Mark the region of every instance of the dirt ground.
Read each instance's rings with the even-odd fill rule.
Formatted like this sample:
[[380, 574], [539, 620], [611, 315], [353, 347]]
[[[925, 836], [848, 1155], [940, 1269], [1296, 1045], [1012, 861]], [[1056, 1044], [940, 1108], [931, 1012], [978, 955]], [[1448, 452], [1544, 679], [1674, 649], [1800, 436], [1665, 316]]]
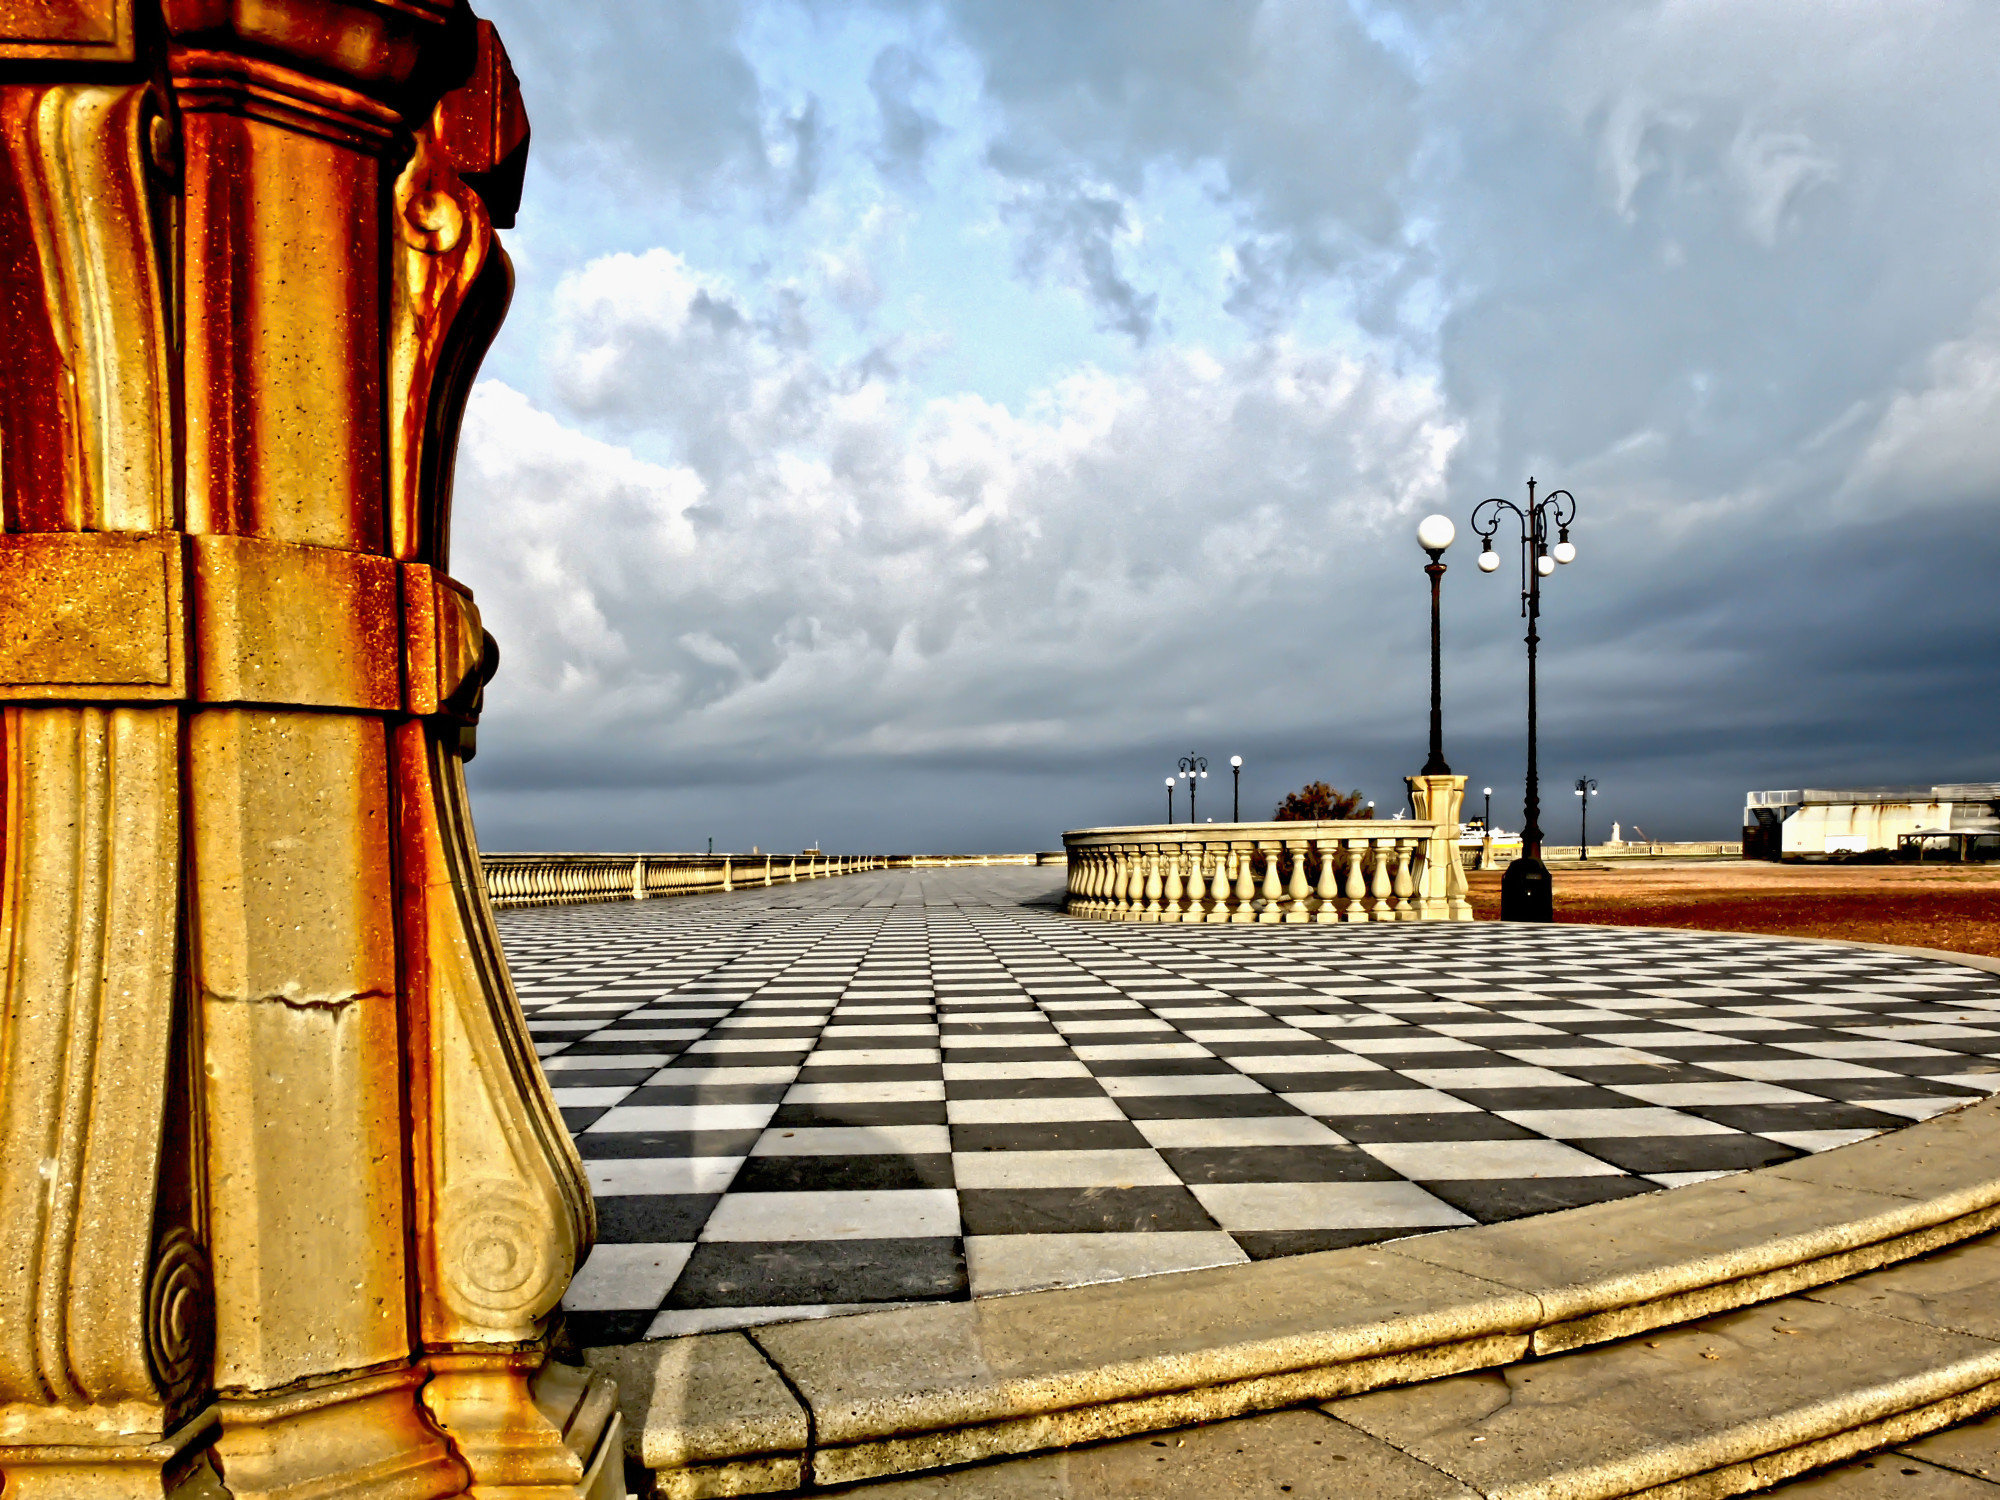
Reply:
[[[1860, 940], [2000, 956], [2000, 868], [1993, 865], [1809, 865], [1730, 860], [1561, 863], [1552, 865], [1556, 921], [1688, 928]], [[1469, 871], [1474, 912], [1481, 919], [1498, 918], [1501, 871]]]

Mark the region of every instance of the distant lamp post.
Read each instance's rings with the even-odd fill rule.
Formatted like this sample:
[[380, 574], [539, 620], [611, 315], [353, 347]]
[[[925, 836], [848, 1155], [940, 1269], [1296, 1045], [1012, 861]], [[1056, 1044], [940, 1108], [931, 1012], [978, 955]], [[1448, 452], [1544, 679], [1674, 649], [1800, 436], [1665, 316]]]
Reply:
[[1170, 776], [1165, 779], [1167, 803], [1167, 823], [1170, 825], [1174, 823], [1174, 800], [1175, 778]]
[[[1478, 565], [1482, 572], [1493, 573], [1501, 564], [1492, 543], [1503, 513], [1515, 515], [1520, 531], [1522, 614], [1528, 621], [1527, 646], [1528, 677], [1526, 781], [1522, 856], [1509, 864], [1502, 882], [1501, 920], [1547, 922], [1553, 919], [1552, 887], [1547, 869], [1542, 861], [1537, 750], [1537, 658], [1541, 580], [1553, 573], [1557, 564], [1573, 561], [1577, 552], [1568, 535], [1576, 510], [1575, 498], [1565, 489], [1552, 490], [1538, 502], [1535, 497], [1536, 480], [1529, 478], [1526, 509], [1500, 498], [1490, 498], [1475, 508], [1470, 522], [1483, 543]], [[1551, 548], [1551, 529], [1559, 538]]]
[[1188, 795], [1191, 823], [1196, 822], [1196, 792], [1198, 781], [1208, 776], [1206, 757], [1191, 754], [1181, 758], [1178, 763], [1180, 776], [1188, 780]]
[[1588, 859], [1587, 833], [1587, 810], [1590, 796], [1597, 794], [1598, 785], [1593, 778], [1583, 777], [1578, 779], [1575, 785], [1575, 794], [1579, 797], [1580, 825], [1580, 859]]
[[1482, 789], [1485, 801], [1484, 826], [1489, 836], [1492, 828], [1491, 815], [1491, 804], [1492, 788], [1489, 786]]
[[1440, 590], [1442, 577], [1447, 570], [1441, 556], [1455, 538], [1455, 527], [1448, 517], [1434, 513], [1424, 518], [1417, 528], [1417, 541], [1430, 560], [1425, 569], [1430, 581], [1430, 732], [1429, 755], [1421, 774], [1425, 776], [1450, 775], [1450, 769], [1445, 760], [1442, 747]]
[[1232, 755], [1231, 763], [1233, 783], [1232, 790], [1232, 823], [1240, 823], [1240, 780], [1243, 758], [1239, 755]]

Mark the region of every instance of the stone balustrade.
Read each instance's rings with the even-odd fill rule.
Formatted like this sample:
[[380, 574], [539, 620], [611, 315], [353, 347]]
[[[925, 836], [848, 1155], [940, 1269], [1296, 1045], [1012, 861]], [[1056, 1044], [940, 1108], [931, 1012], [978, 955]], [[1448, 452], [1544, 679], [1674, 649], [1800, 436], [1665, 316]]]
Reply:
[[1356, 820], [1344, 821], [1142, 826], [1080, 830], [1065, 834], [1069, 873], [1068, 911], [1072, 916], [1138, 922], [1281, 924], [1471, 920], [1453, 822]]
[[623, 854], [601, 853], [481, 854], [488, 896], [495, 907], [582, 903], [672, 896], [770, 886], [884, 868], [893, 863], [890, 856], [847, 856], [808, 851], [792, 854]]

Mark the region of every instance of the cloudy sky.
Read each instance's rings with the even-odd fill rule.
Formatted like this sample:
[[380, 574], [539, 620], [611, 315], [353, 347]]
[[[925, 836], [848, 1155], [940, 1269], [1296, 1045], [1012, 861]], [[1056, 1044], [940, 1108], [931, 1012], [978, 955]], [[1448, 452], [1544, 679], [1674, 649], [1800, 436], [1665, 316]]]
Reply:
[[[1427, 613], [1415, 521], [1439, 509], [1460, 523], [1446, 586], [1446, 753], [1519, 826], [1525, 674], [1514, 566], [1479, 574], [1465, 519], [1483, 496], [1523, 497], [1528, 476], [1574, 491], [1580, 559], [1549, 582], [1544, 616], [1542, 751], [1551, 838], [1575, 838], [1575, 776], [1599, 779], [1593, 818], [1665, 837], [1733, 837], [1745, 788], [2000, 777], [2000, 89], [2000, 5], [1966, 0], [482, 0], [509, 45], [535, 123], [513, 310], [467, 412], [453, 569], [473, 587], [505, 654], [471, 777], [487, 848], [1047, 849], [1067, 826], [1156, 820], [1178, 755], [1245, 756], [1244, 815], [1319, 777], [1394, 805], [1424, 756]], [[1227, 774], [1211, 776], [1201, 814], [1227, 814]]]

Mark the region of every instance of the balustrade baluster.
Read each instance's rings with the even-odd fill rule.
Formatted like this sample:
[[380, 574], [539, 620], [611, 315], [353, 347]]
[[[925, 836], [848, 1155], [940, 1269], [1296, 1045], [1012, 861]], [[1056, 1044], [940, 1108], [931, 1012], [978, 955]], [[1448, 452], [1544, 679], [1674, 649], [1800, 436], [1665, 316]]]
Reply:
[[1347, 837], [1341, 840], [1346, 856], [1344, 889], [1346, 899], [1342, 912], [1343, 921], [1349, 923], [1361, 923], [1369, 920], [1365, 902], [1367, 892], [1366, 861], [1372, 843], [1366, 838]]
[[1312, 920], [1318, 924], [1332, 924], [1341, 920], [1338, 905], [1339, 885], [1337, 876], [1339, 839], [1322, 837], [1313, 840], [1320, 862], [1318, 879], [1314, 893], [1316, 901]]
[[1393, 903], [1393, 886], [1391, 874], [1394, 839], [1378, 837], [1371, 841], [1373, 846], [1372, 877], [1370, 887], [1369, 919], [1375, 921], [1395, 921]]
[[1284, 922], [1295, 924], [1311, 921], [1311, 913], [1306, 901], [1310, 891], [1306, 874], [1306, 862], [1307, 840], [1287, 840], [1286, 845], [1290, 866], [1287, 890], [1290, 901], [1283, 914]]
[[1233, 846], [1235, 868], [1234, 908], [1229, 919], [1232, 923], [1247, 924], [1256, 922], [1256, 888], [1253, 876], [1253, 862], [1254, 844], [1247, 841]]
[[1257, 841], [1257, 847], [1264, 855], [1264, 869], [1261, 897], [1258, 901], [1256, 920], [1261, 924], [1275, 924], [1283, 921], [1282, 901], [1283, 891], [1279, 875], [1279, 862], [1282, 845], [1280, 841], [1266, 839]]
[[1185, 890], [1181, 872], [1181, 855], [1178, 847], [1169, 845], [1157, 856], [1167, 865], [1162, 894], [1163, 903], [1159, 919], [1164, 922], [1180, 922], [1182, 915], [1181, 900]]
[[1395, 867], [1393, 886], [1395, 896], [1394, 909], [1397, 920], [1407, 922], [1419, 920], [1421, 915], [1411, 900], [1415, 889], [1413, 878], [1412, 861], [1417, 841], [1409, 836], [1398, 837], [1395, 843]]
[[1145, 871], [1144, 888], [1145, 903], [1141, 920], [1154, 923], [1160, 920], [1162, 884], [1159, 856], [1157, 850], [1149, 847], [1143, 850], [1141, 856]]
[[1210, 884], [1210, 901], [1206, 921], [1215, 924], [1227, 924], [1231, 919], [1231, 852], [1228, 843], [1216, 847], [1214, 872]]

